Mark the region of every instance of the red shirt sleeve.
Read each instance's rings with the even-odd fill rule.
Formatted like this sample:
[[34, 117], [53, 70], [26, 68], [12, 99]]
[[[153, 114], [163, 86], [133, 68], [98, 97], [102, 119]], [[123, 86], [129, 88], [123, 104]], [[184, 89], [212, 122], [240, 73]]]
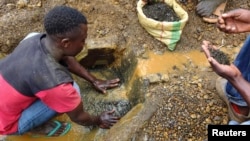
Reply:
[[56, 111], [59, 113], [64, 113], [73, 110], [80, 104], [81, 100], [80, 94], [78, 93], [71, 83], [65, 83], [67, 84], [62, 84], [47, 90], [41, 91], [35, 95], [40, 98], [47, 106]]

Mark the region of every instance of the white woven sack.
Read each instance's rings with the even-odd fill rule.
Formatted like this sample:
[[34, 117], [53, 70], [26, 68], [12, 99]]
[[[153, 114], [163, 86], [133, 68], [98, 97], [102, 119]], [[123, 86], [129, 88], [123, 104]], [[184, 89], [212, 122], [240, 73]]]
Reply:
[[174, 0], [164, 0], [165, 3], [171, 7], [172, 7], [175, 12], [180, 18], [180, 20], [178, 21], [172, 22], [162, 21], [164, 22], [153, 20], [155, 19], [147, 18], [145, 14], [143, 13], [142, 8], [146, 3], [141, 0], [139, 0], [137, 4], [137, 6], [138, 18], [140, 23], [146, 30], [146, 31], [158, 40], [162, 42], [167, 45], [168, 49], [172, 51], [175, 49], [177, 43], [180, 39], [182, 32], [183, 29], [185, 25], [188, 20], [188, 15], [186, 11]]

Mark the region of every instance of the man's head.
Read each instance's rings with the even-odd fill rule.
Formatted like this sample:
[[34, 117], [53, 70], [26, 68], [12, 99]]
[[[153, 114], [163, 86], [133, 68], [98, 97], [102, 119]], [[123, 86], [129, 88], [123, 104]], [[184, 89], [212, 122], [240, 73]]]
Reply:
[[58, 44], [61, 49], [63, 49], [64, 55], [67, 55], [74, 56], [79, 53], [82, 49], [85, 42], [85, 40], [87, 36], [87, 21], [85, 17], [82, 13], [75, 9], [70, 7], [64, 6], [59, 6], [55, 7], [47, 13], [44, 19], [44, 27], [46, 32], [50, 38]]

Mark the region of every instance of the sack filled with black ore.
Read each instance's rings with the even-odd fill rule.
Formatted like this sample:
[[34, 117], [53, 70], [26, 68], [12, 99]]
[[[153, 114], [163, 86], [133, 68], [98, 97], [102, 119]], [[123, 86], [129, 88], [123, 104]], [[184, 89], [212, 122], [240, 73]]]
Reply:
[[162, 23], [162, 21], [171, 22], [179, 21], [180, 19], [181, 18], [177, 15], [172, 7], [163, 2], [159, 2], [155, 1], [152, 2], [152, 0], [151, 1], [149, 0], [147, 4], [142, 7], [142, 9], [143, 11], [146, 16], [146, 17], [151, 18], [157, 21], [161, 21]]
[[221, 64], [228, 65], [230, 65], [230, 60], [229, 55], [218, 49], [209, 48], [210, 53], [211, 57], [212, 57], [216, 60]]

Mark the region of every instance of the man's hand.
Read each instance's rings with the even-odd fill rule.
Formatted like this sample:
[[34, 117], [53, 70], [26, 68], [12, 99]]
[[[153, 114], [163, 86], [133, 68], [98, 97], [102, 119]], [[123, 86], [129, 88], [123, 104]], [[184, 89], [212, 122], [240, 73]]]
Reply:
[[230, 11], [221, 15], [218, 19], [217, 26], [219, 29], [220, 30], [226, 33], [236, 33], [249, 32], [250, 30], [250, 11], [245, 9], [236, 9], [231, 11]]
[[211, 45], [211, 43], [207, 41], [203, 41], [202, 46], [202, 48], [208, 60], [208, 61], [210, 64], [215, 73], [216, 73], [220, 76], [229, 80], [230, 79], [234, 78], [240, 75], [241, 75], [241, 73], [238, 68], [234, 65], [233, 64], [229, 65], [224, 65], [217, 62], [214, 58], [210, 56], [210, 53], [209, 48], [211, 47], [216, 48], [215, 46]]
[[116, 110], [112, 110], [112, 111], [103, 112], [100, 116], [100, 123], [99, 127], [105, 129], [110, 129], [116, 122], [117, 124], [117, 122], [120, 118], [117, 117], [113, 115], [115, 111]]
[[103, 93], [104, 94], [105, 94], [107, 89], [113, 88], [119, 86], [120, 84], [120, 79], [118, 78], [110, 80], [104, 80], [96, 79], [93, 83], [94, 88], [99, 91]]
[[113, 88], [119, 86], [120, 79], [118, 78], [110, 80], [102, 80], [98, 79], [90, 73], [81, 65], [79, 63], [74, 57], [70, 56], [65, 56], [63, 59], [63, 60], [68, 66], [68, 68], [70, 71], [71, 72], [82, 78], [83, 78], [89, 82], [93, 85], [95, 89], [105, 94], [107, 89]]

